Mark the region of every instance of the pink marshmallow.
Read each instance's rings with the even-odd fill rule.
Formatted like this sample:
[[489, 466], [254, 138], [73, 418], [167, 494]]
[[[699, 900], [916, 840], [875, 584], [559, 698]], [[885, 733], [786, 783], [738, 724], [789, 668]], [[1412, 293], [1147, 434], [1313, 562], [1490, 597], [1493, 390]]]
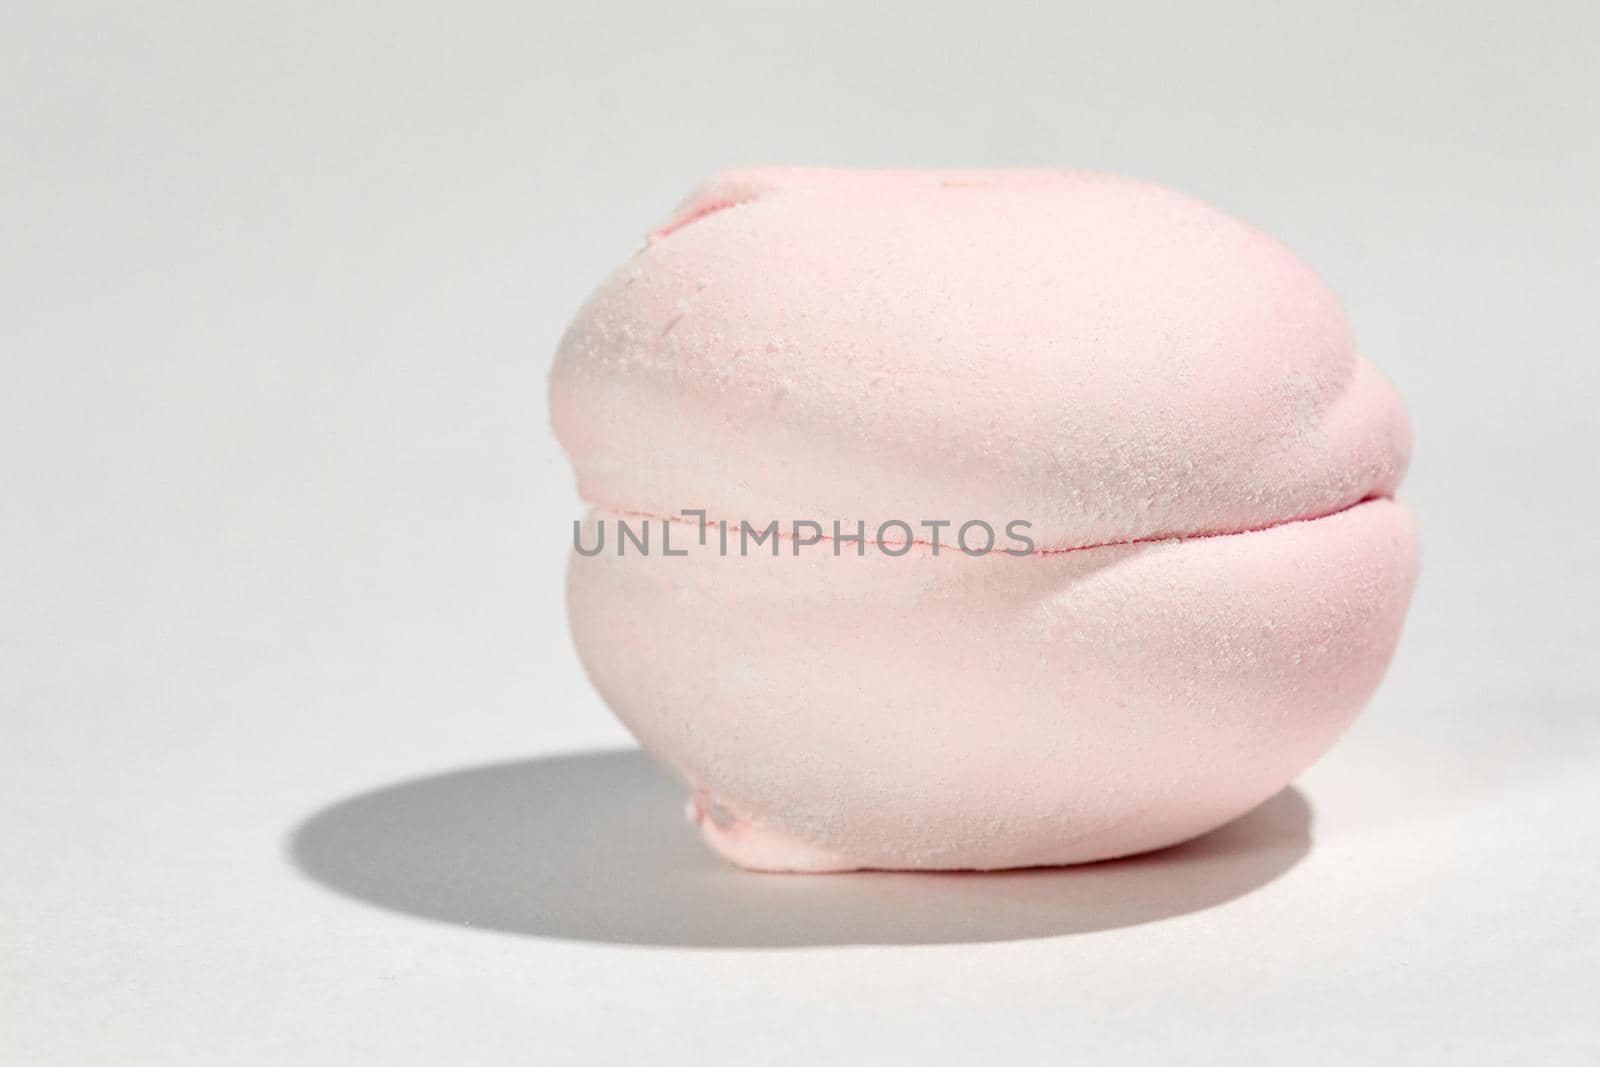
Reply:
[[[579, 652], [598, 689], [643, 745], [686, 778], [706, 841], [738, 865], [775, 870], [991, 868], [1088, 861], [1165, 846], [1209, 830], [1265, 800], [1328, 748], [1372, 694], [1396, 642], [1418, 565], [1415, 528], [1393, 496], [1409, 457], [1409, 424], [1394, 390], [1355, 352], [1338, 303], [1309, 269], [1267, 236], [1181, 195], [1120, 178], [1061, 172], [858, 173], [786, 168], [725, 173], [700, 190], [586, 305], [564, 339], [550, 382], [554, 423], [593, 511], [582, 544], [610, 526], [605, 551], [572, 557], [569, 607]], [[672, 527], [677, 558], [637, 553], [617, 554], [615, 523], [691, 509], [717, 520], [844, 525], [948, 520], [943, 551], [833, 553], [831, 543], [723, 556], [689, 524]], [[969, 556], [951, 548], [959, 525], [981, 519], [998, 533], [1024, 520], [1034, 552]]]

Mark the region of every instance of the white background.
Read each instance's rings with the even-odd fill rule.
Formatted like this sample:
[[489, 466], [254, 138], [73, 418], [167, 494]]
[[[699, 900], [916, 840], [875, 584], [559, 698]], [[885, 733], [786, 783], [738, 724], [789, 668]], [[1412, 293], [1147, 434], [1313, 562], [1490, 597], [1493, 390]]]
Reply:
[[[1600, 818], [1596, 662], [1596, 275], [1600, 230], [1595, 8], [1590, 5], [933, 5], [820, 5], [37, 4], [7, 12], [0, 56], [0, 1060], [11, 1063], [909, 1062], [1594, 1062]], [[648, 769], [585, 682], [564, 629], [561, 570], [578, 501], [545, 419], [545, 374], [561, 330], [585, 295], [698, 180], [721, 165], [764, 162], [894, 166], [1066, 165], [1127, 173], [1184, 189], [1265, 227], [1306, 257], [1344, 297], [1361, 346], [1409, 399], [1418, 447], [1405, 492], [1424, 530], [1424, 575], [1392, 674], [1355, 730], [1289, 794], [1214, 839], [1129, 865], [992, 877], [761, 878], [719, 867], [678, 819], [676, 789]]]

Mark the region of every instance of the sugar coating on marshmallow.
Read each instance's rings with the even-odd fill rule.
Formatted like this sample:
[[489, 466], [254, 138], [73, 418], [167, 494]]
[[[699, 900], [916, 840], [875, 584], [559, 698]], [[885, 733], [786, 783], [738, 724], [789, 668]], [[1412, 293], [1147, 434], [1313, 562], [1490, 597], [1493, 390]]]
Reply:
[[1060, 171], [878, 172], [770, 168], [723, 173], [698, 190], [587, 303], [564, 337], [551, 378], [552, 418], [592, 510], [584, 528], [695, 509], [732, 523], [984, 521], [997, 530], [1025, 519], [1037, 551], [972, 557], [915, 543], [899, 555], [785, 551], [732, 556], [685, 536], [686, 557], [573, 552], [568, 601], [577, 648], [598, 690], [641, 742], [690, 784], [690, 814], [712, 847], [739, 865], [765, 870], [980, 869], [1088, 861], [1156, 848], [1202, 833], [1262, 802], [1329, 747], [1374, 691], [1396, 643], [1418, 566], [1415, 525], [1393, 496], [1409, 458], [1409, 425], [1396, 393], [1355, 350], [1339, 304], [1308, 267], [1265, 234], [1178, 193], [1122, 178]]

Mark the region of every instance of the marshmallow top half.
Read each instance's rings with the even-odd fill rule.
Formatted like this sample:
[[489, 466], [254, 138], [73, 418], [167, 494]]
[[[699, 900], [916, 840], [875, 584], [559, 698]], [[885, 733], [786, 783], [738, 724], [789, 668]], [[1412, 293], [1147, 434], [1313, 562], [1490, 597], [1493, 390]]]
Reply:
[[1366, 499], [1393, 495], [1409, 461], [1409, 423], [1395, 391], [1356, 351], [1337, 299], [1307, 266], [1266, 234], [1190, 198], [1149, 184], [1097, 174], [1054, 171], [853, 172], [802, 167], [727, 171], [705, 184], [591, 297], [563, 339], [551, 378], [552, 419], [588, 501], [611, 510], [668, 517], [699, 508], [713, 521], [879, 523], [984, 520], [997, 530], [1025, 519], [1040, 550], [1236, 532], [1331, 514]]

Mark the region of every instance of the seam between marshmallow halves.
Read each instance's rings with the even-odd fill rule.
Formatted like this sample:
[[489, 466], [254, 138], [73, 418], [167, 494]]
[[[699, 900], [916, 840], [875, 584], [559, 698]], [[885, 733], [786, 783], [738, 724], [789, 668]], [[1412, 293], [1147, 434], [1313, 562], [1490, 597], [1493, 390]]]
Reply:
[[[1108, 548], [1186, 542], [1259, 533], [1297, 524], [1315, 522], [1342, 514], [1369, 503], [1395, 499], [1391, 494], [1370, 494], [1356, 501], [1322, 512], [1241, 528], [1181, 534], [1154, 534], [1141, 537], [1073, 546], [1045, 546], [1022, 554], [994, 548], [984, 553], [967, 553], [952, 542], [941, 542], [938, 547], [955, 555], [973, 558], [988, 555], [1008, 556], [1012, 558], [1047, 557]], [[618, 507], [590, 500], [591, 508], [627, 518], [666, 522], [694, 528], [701, 526], [701, 519], [666, 515]], [[914, 539], [910, 541], [863, 539], [860, 543], [865, 547], [886, 546], [896, 548], [935, 547], [932, 540]], [[738, 529], [740, 520], [720, 519], [707, 515], [703, 524], [708, 530], [726, 521], [730, 529]], [[780, 542], [793, 542], [793, 535], [784, 532], [781, 527], [772, 535]], [[805, 544], [831, 544], [835, 539], [825, 534]], [[858, 543], [856, 538], [839, 538], [852, 545]], [[766, 526], [751, 526], [754, 531], [764, 531]]]

